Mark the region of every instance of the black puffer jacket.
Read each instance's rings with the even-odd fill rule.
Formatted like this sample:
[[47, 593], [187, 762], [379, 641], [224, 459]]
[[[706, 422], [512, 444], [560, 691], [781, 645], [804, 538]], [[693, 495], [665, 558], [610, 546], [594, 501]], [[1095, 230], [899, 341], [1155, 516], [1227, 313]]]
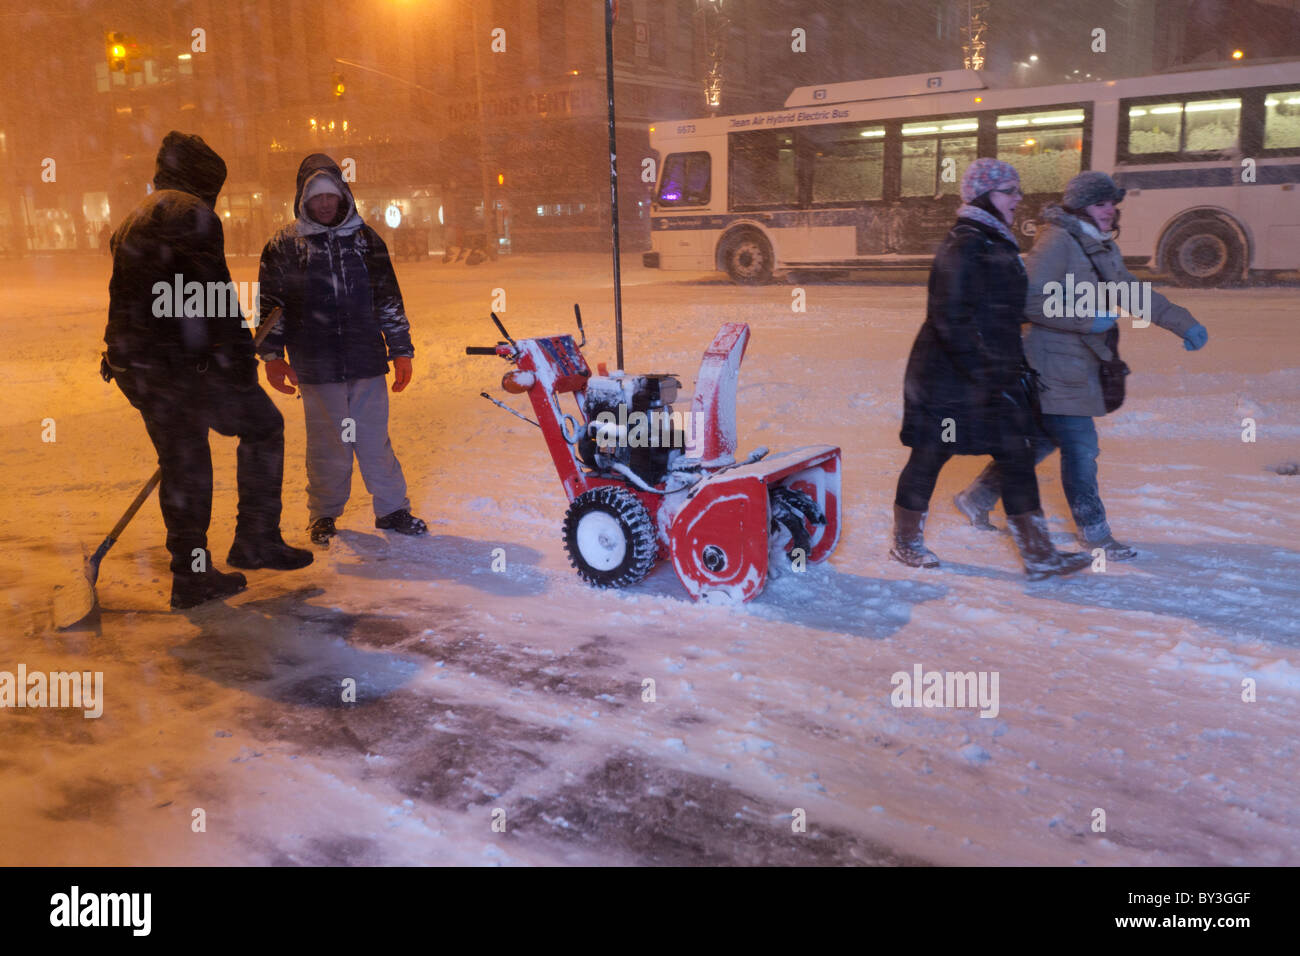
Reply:
[[1015, 246], [990, 227], [970, 219], [960, 218], [938, 249], [930, 275], [927, 316], [911, 350], [905, 376], [904, 417], [900, 440], [909, 447], [936, 445], [958, 454], [989, 454], [1006, 447], [1007, 436], [1017, 440], [1033, 433], [1033, 418], [1019, 383], [1025, 364], [1020, 331], [1026, 303], [1027, 275]]
[[[226, 176], [225, 162], [198, 136], [171, 131], [165, 138], [156, 159], [155, 191], [128, 214], [109, 241], [113, 258], [108, 321], [104, 336], [111, 365], [167, 375], [203, 368], [244, 384], [257, 384], [252, 335], [236, 302], [232, 310], [229, 295], [209, 297], [210, 283], [221, 283], [223, 289], [233, 289], [225, 258], [222, 224], [213, 208]], [[179, 316], [172, 291], [179, 275], [182, 288], [196, 281], [204, 291], [201, 297], [183, 297]], [[191, 302], [190, 315], [185, 314], [185, 301]]]
[[[259, 276], [260, 313], [265, 319], [277, 304], [285, 309], [280, 325], [268, 335], [259, 350], [264, 358], [283, 358], [285, 349], [301, 384], [326, 384], [386, 375], [390, 358], [414, 356], [402, 297], [385, 244], [376, 231], [361, 221], [349, 188], [333, 160], [322, 154], [311, 154], [300, 165], [294, 207], [296, 221], [278, 232], [262, 251]], [[335, 223], [326, 227], [307, 216], [301, 197], [307, 180], [320, 170], [331, 177], [343, 197]]]

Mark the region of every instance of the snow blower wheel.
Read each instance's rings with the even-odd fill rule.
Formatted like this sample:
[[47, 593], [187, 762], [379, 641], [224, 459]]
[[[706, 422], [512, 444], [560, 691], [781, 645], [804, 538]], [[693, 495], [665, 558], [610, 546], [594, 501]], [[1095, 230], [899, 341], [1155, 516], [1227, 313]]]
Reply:
[[589, 490], [575, 497], [567, 512], [564, 523], [564, 543], [572, 564], [584, 581], [601, 588], [621, 588], [637, 583], [645, 577], [656, 561], [657, 551], [654, 525], [646, 508], [629, 490], [606, 484]]

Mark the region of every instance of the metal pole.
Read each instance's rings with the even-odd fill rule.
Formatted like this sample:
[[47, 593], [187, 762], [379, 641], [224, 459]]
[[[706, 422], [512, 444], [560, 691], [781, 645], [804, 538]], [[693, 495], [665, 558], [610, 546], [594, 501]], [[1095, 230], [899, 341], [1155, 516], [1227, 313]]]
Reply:
[[484, 235], [488, 253], [493, 260], [497, 259], [498, 246], [496, 239], [494, 202], [492, 198], [487, 165], [487, 157], [481, 62], [479, 48], [481, 41], [479, 33], [478, 0], [471, 0], [471, 10], [475, 72], [475, 81], [478, 117], [478, 144], [483, 200]]
[[617, 183], [614, 84], [614, 66], [612, 37], [614, 0], [605, 0], [605, 29], [606, 79], [608, 110], [608, 137], [611, 201], [611, 215], [613, 234], [613, 277], [615, 310], [616, 362], [619, 371], [624, 368], [622, 325], [618, 188]]

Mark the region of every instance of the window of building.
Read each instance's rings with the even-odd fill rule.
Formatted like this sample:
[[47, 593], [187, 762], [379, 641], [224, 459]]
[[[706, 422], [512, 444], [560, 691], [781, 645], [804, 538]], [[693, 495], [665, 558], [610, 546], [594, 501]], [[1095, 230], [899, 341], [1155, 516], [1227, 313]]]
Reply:
[[732, 134], [730, 138], [730, 196], [732, 208], [797, 205], [798, 195], [793, 132], [788, 130], [762, 130]]
[[1082, 108], [1060, 110], [1052, 109], [999, 115], [996, 120], [997, 134], [997, 158], [1015, 166], [1021, 178], [1021, 188], [1025, 194], [1060, 194], [1070, 179], [1081, 171], [1084, 116]]
[[665, 7], [661, 1], [649, 5], [646, 13], [649, 37], [649, 57], [651, 64], [661, 67], [667, 66], [667, 19]]
[[663, 162], [659, 189], [655, 199], [661, 206], [676, 206], [705, 205], [711, 200], [711, 170], [710, 155], [706, 152], [691, 152], [687, 153], [672, 153]]
[[577, 67], [569, 66], [567, 57], [564, 0], [539, 0], [537, 5], [539, 50], [538, 59], [544, 72], [566, 72]]

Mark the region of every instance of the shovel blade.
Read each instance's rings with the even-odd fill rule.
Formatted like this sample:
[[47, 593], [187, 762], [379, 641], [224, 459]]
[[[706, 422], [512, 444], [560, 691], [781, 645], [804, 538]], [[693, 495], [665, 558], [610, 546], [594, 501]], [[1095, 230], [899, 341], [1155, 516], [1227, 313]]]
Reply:
[[53, 599], [53, 610], [55, 627], [60, 630], [72, 627], [91, 614], [96, 604], [96, 595], [93, 587], [85, 577], [75, 579], [67, 585], [56, 587]]
[[55, 628], [61, 630], [72, 627], [90, 615], [97, 603], [95, 584], [99, 563], [92, 558], [86, 558], [82, 575], [75, 576], [68, 584], [56, 586], [53, 597], [53, 615]]

